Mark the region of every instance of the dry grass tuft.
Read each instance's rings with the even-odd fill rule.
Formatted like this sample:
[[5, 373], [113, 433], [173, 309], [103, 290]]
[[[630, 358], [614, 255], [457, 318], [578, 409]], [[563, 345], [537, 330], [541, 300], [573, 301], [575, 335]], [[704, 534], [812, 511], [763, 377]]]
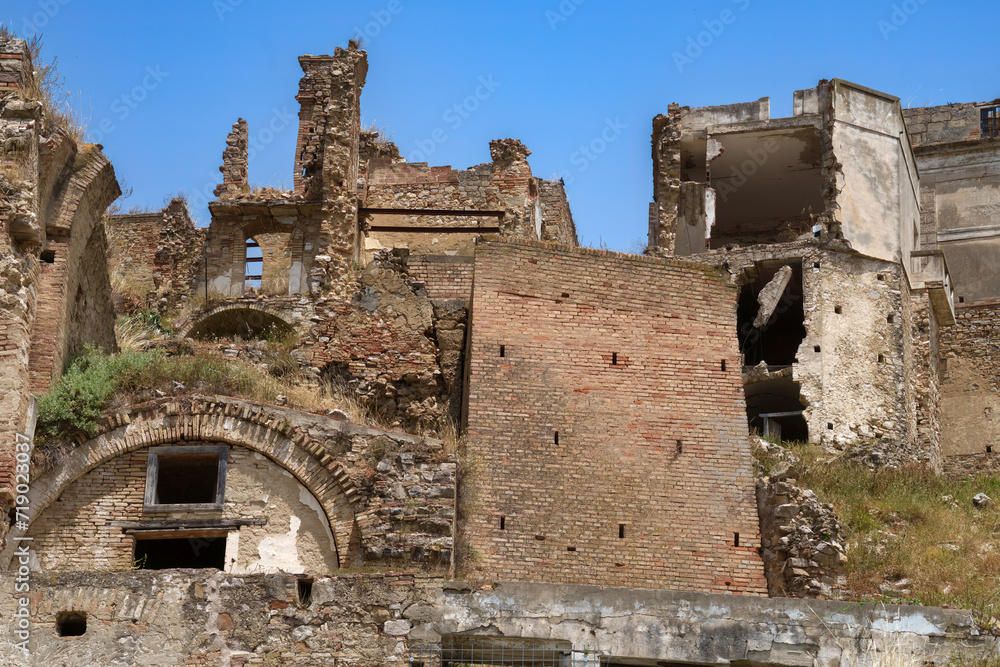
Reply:
[[972, 610], [981, 624], [992, 629], [1000, 616], [1000, 508], [996, 507], [976, 509], [971, 499], [980, 492], [1000, 501], [1000, 479], [989, 475], [971, 476], [958, 480], [936, 475], [921, 467], [875, 471], [829, 455], [815, 446], [793, 444], [789, 447], [803, 462], [799, 485], [813, 490], [824, 501], [832, 504], [849, 535], [847, 572], [849, 593], [854, 599], [955, 607]]

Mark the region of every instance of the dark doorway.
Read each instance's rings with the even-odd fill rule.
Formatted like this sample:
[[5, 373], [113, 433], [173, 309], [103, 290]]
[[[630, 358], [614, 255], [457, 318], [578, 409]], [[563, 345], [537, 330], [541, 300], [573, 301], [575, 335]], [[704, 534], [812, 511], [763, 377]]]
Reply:
[[221, 536], [215, 537], [197, 537], [166, 539], [137, 539], [135, 544], [134, 558], [137, 568], [153, 570], [179, 568], [210, 568], [224, 570], [226, 538]]

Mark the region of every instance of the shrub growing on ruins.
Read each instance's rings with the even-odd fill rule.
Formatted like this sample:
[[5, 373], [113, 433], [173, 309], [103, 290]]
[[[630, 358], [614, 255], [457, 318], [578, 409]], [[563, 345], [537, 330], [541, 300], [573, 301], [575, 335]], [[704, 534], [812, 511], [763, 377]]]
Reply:
[[117, 355], [107, 355], [93, 347], [88, 348], [72, 362], [56, 386], [39, 400], [39, 427], [43, 434], [53, 436], [75, 430], [93, 434], [97, 426], [96, 420], [128, 374], [134, 374], [162, 358], [162, 352], [128, 352]]

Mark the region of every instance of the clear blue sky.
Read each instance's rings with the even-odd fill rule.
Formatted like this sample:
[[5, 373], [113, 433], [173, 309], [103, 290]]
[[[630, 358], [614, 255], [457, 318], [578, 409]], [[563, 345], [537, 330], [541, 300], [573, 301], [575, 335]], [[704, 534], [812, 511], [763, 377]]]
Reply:
[[[406, 157], [417, 157], [422, 146], [428, 162], [463, 168], [489, 161], [488, 141], [507, 136], [521, 139], [533, 152], [530, 161], [536, 176], [565, 178], [582, 242], [628, 250], [633, 239], [645, 239], [651, 187], [650, 131], [652, 117], [674, 102], [697, 107], [772, 97], [772, 117], [791, 115], [792, 91], [814, 86], [819, 79], [840, 77], [899, 96], [907, 107], [993, 99], [1000, 95], [996, 72], [996, 4], [987, 1], [899, 0], [844, 0], [824, 3], [709, 0], [698, 2], [578, 0], [436, 2], [431, 0], [300, 0], [278, 3], [259, 0], [173, 0], [161, 2], [80, 0], [4, 0], [0, 15], [17, 33], [42, 32], [45, 57], [57, 56], [76, 105], [89, 120], [90, 138], [103, 144], [120, 178], [135, 189], [127, 205], [161, 206], [165, 197], [184, 190], [203, 224], [208, 223], [204, 200], [217, 182], [226, 135], [237, 118], [245, 117], [260, 148], [250, 165], [251, 182], [290, 187], [297, 119], [298, 54], [328, 54], [358, 32], [367, 35], [370, 69], [362, 99], [363, 121], [386, 127]], [[439, 143], [430, 138], [440, 127], [447, 138]]]

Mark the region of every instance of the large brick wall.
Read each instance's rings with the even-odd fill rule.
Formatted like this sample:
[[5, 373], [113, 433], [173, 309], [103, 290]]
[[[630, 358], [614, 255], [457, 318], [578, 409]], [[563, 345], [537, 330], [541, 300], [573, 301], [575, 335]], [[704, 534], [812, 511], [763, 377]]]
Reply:
[[483, 244], [477, 247], [471, 329], [468, 411], [468, 464], [461, 502], [464, 518], [460, 534], [459, 565], [464, 571], [502, 580], [554, 582], [766, 594], [764, 579], [735, 325], [736, 289], [705, 265], [521, 242]]

